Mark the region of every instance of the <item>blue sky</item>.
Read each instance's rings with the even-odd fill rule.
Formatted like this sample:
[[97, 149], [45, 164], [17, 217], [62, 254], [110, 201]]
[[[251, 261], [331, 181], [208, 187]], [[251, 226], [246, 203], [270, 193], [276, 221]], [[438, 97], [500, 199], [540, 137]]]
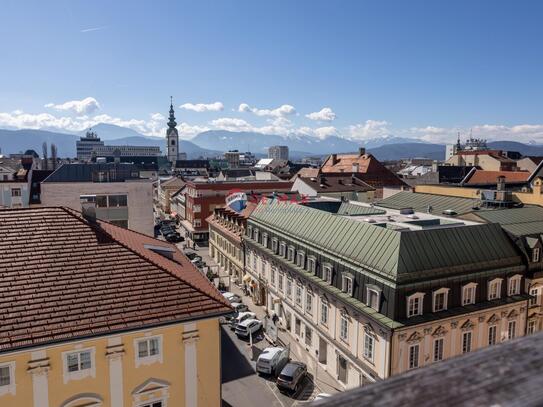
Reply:
[[73, 1], [44, 1], [4, 0], [0, 17], [0, 66], [0, 128], [42, 128], [74, 132], [98, 121], [124, 125], [150, 135], [162, 135], [170, 97], [173, 94], [181, 133], [186, 139], [205, 129], [253, 130], [284, 135], [301, 133], [321, 137], [333, 134], [360, 140], [390, 134], [439, 142], [453, 138], [458, 130], [494, 139], [543, 140], [543, 24], [543, 2], [537, 1], [283, 1]]

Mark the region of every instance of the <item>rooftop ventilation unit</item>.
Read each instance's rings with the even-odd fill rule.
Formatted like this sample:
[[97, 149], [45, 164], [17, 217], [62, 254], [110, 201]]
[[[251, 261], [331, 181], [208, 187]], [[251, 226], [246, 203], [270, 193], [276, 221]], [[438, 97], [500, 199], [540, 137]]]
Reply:
[[404, 208], [400, 209], [400, 214], [403, 215], [410, 215], [414, 214], [414, 209], [412, 208]]
[[364, 221], [368, 223], [376, 223], [376, 220], [371, 218], [365, 218]]
[[457, 215], [457, 212], [451, 209], [447, 209], [442, 212], [444, 215], [453, 216]]

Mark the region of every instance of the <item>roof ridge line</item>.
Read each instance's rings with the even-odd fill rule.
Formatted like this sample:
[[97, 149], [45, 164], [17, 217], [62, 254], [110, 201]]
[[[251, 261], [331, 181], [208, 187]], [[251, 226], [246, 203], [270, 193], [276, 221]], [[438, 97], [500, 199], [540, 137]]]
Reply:
[[[158, 268], [172, 275], [197, 291], [216, 301], [220, 302], [225, 306], [227, 302], [222, 302], [217, 298], [215, 298], [200, 288], [189, 282], [184, 278], [183, 278], [174, 271], [166, 269], [148, 257], [130, 247], [126, 244], [113, 237], [109, 232], [100, 227], [100, 231], [107, 235], [116, 243]], [[81, 222], [86, 224], [95, 230], [97, 229], [92, 223], [86, 220], [83, 216], [79, 217], [69, 211], [80, 212], [71, 208], [63, 207], [59, 207]], [[192, 263], [189, 262], [194, 272], [200, 273]], [[114, 227], [120, 227], [105, 221], [99, 220], [100, 222], [104, 222]], [[137, 232], [136, 233], [150, 239], [150, 237], [141, 233]], [[125, 229], [131, 232], [135, 232], [132, 229]], [[172, 261], [165, 257], [163, 258], [167, 261]], [[176, 265], [180, 266], [182, 265], [174, 261]], [[179, 251], [177, 247], [174, 248]]]

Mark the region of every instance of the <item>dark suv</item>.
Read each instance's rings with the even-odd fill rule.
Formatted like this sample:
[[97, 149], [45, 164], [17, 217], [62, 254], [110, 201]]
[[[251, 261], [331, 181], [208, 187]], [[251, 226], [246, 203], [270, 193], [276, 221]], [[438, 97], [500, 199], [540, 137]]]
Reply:
[[307, 373], [307, 367], [305, 363], [299, 362], [288, 362], [282, 370], [278, 377], [276, 384], [280, 391], [297, 391], [301, 383], [305, 377]]

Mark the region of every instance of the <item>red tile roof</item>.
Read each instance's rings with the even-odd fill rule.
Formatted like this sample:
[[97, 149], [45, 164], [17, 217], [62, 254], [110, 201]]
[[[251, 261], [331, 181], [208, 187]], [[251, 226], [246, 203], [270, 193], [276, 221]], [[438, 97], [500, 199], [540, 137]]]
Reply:
[[474, 169], [471, 173], [466, 176], [465, 184], [470, 185], [486, 185], [493, 184], [497, 183], [497, 178], [501, 176], [505, 177], [505, 183], [520, 183], [527, 182], [531, 172], [525, 171], [491, 171]]
[[[176, 247], [168, 243], [104, 222], [89, 223], [79, 212], [59, 206], [28, 209], [0, 210], [0, 352], [61, 341], [190, 320], [228, 313], [231, 309], [225, 299]], [[145, 247], [147, 245], [174, 249], [171, 260]]]
[[[342, 173], [347, 174], [356, 173], [357, 177], [374, 188], [391, 187], [406, 187], [408, 186], [393, 173], [389, 170], [371, 154], [333, 154], [326, 159], [321, 168], [321, 173]], [[358, 171], [353, 171], [353, 165], [358, 165]]]

